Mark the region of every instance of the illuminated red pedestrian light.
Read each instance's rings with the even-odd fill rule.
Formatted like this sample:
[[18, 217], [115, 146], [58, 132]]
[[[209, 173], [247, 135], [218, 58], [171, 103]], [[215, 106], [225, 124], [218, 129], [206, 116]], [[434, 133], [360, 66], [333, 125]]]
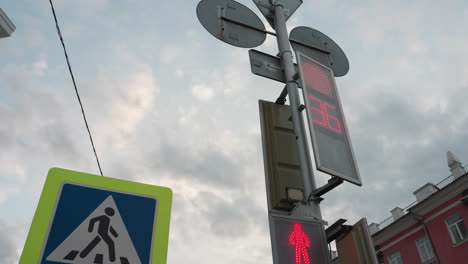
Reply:
[[270, 213], [270, 232], [272, 241], [273, 261], [274, 264], [325, 264], [330, 263], [326, 238], [322, 222], [318, 220], [298, 218], [294, 218], [290, 216], [274, 214]]
[[289, 237], [289, 244], [294, 247], [295, 251], [295, 264], [310, 264], [309, 254], [307, 250], [311, 245], [310, 240], [308, 236], [302, 229], [302, 228], [301, 224], [297, 223], [296, 222], [293, 226], [293, 230], [290, 234]]

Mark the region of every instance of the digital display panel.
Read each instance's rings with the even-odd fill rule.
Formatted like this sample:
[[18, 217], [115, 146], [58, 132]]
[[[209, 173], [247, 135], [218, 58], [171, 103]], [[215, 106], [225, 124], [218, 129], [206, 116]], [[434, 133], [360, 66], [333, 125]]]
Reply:
[[362, 185], [354, 156], [335, 83], [332, 70], [301, 53], [296, 53], [302, 82], [304, 101], [306, 106], [306, 110], [317, 169], [331, 175], [339, 177], [347, 181], [358, 185]]
[[322, 223], [318, 220], [311, 220], [295, 219], [290, 216], [282, 216], [270, 214], [270, 232], [272, 237], [273, 263], [278, 264], [304, 264], [329, 263], [329, 258], [326, 237]]

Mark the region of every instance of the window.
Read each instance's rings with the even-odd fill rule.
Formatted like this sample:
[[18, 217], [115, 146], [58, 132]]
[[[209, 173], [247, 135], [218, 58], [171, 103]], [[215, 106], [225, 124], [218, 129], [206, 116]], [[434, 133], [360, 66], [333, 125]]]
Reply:
[[388, 255], [389, 264], [403, 264], [403, 262], [399, 251], [397, 251], [393, 253]]
[[467, 236], [465, 225], [461, 216], [457, 214], [447, 219], [446, 222], [453, 244], [455, 244], [465, 239]]
[[431, 244], [427, 235], [424, 235], [424, 236], [417, 239], [416, 242], [420, 257], [422, 262], [426, 262], [426, 261], [430, 260], [435, 257]]

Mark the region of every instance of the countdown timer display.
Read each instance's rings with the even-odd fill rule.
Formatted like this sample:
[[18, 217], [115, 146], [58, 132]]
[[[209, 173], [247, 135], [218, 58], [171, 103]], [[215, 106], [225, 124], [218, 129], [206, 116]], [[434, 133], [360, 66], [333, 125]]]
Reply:
[[302, 85], [304, 99], [311, 137], [317, 169], [331, 175], [339, 177], [347, 181], [358, 185], [362, 185], [348, 133], [332, 70], [303, 54], [298, 52], [296, 55], [298, 62]]

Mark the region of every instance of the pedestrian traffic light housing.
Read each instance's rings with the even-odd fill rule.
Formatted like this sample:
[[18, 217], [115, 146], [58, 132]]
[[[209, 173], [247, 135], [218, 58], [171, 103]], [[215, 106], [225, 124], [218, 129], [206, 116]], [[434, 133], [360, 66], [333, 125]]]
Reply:
[[273, 263], [276, 264], [323, 264], [330, 263], [330, 259], [325, 232], [323, 226], [323, 221], [289, 216], [269, 213], [270, 231], [272, 243]]
[[295, 133], [291, 119], [291, 107], [287, 105], [281, 105], [266, 101], [259, 100], [261, 126], [264, 160], [268, 207], [269, 211], [276, 210], [290, 212], [294, 207], [294, 202], [304, 200], [304, 186], [301, 172]]
[[301, 53], [296, 52], [306, 110], [317, 169], [324, 172], [360, 186], [362, 184], [354, 154], [336, 86], [332, 69], [325, 66]]

